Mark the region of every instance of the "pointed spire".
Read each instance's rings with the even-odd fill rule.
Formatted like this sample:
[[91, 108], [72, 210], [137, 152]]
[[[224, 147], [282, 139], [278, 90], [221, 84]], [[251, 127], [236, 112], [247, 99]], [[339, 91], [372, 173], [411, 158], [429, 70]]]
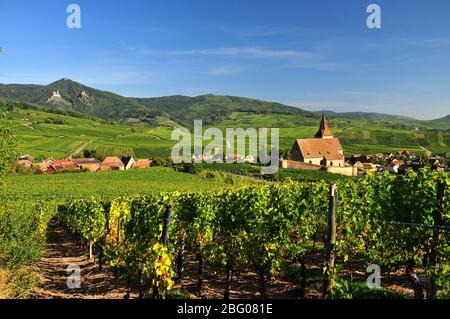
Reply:
[[333, 135], [329, 129], [328, 124], [328, 122], [324, 114], [323, 113], [321, 120], [320, 126], [318, 131], [315, 136], [315, 138], [333, 138]]

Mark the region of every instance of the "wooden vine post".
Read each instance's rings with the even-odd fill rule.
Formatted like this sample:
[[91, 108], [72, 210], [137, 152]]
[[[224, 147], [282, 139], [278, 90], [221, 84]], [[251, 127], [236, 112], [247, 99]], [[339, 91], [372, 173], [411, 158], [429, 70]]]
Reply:
[[88, 244], [89, 248], [89, 261], [93, 261], [94, 260], [93, 253], [93, 241], [91, 240], [90, 239]]
[[323, 298], [326, 298], [332, 290], [333, 280], [333, 271], [335, 259], [334, 251], [336, 240], [336, 216], [338, 205], [338, 191], [336, 186], [333, 182], [330, 186], [329, 197], [329, 208], [328, 215], [327, 234], [325, 248], [325, 259], [326, 267], [324, 276], [323, 281]]

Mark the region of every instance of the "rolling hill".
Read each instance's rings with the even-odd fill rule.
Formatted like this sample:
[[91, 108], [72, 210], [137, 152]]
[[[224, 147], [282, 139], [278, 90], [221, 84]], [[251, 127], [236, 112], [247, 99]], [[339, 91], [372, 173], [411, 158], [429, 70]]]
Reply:
[[[69, 79], [64, 78], [45, 86], [41, 85], [28, 85], [16, 84], [0, 85], [0, 97], [22, 101], [42, 106], [50, 110], [64, 112], [81, 113], [107, 120], [126, 122], [147, 121], [151, 123], [153, 118], [162, 117], [180, 123], [186, 126], [191, 126], [194, 119], [203, 118], [204, 124], [216, 124], [234, 112], [250, 112], [258, 114], [290, 114], [311, 117], [318, 117], [314, 114], [297, 108], [276, 103], [246, 98], [226, 96], [207, 95], [195, 97], [179, 96], [174, 96], [155, 98], [128, 98], [110, 92], [102, 91], [82, 85]], [[59, 92], [60, 96], [54, 96], [54, 92]]]
[[[176, 143], [170, 139], [174, 125], [192, 126], [194, 119], [203, 119], [205, 126], [212, 125], [222, 128], [231, 127], [280, 127], [280, 149], [287, 152], [295, 139], [313, 137], [319, 121], [320, 114], [276, 103], [246, 98], [228, 96], [206, 95], [196, 97], [174, 96], [151, 98], [131, 98], [94, 89], [67, 79], [62, 79], [46, 86], [32, 85], [0, 85], [0, 105], [5, 104], [10, 111], [9, 116], [15, 124], [21, 153], [29, 153], [39, 158], [51, 156], [58, 158], [64, 158], [81, 149], [97, 150], [102, 155], [120, 155], [131, 154], [138, 158], [159, 157], [169, 156], [171, 147]], [[344, 114], [326, 111], [329, 116], [330, 127], [335, 135], [339, 137], [347, 155], [354, 153], [373, 153], [406, 149], [417, 152], [422, 152], [421, 146], [438, 153], [447, 152], [450, 148], [450, 116], [431, 121], [421, 121], [405, 117], [386, 114], [354, 112]], [[59, 96], [52, 93], [59, 92]]]
[[317, 111], [314, 113], [322, 114], [322, 113], [330, 117], [335, 117], [353, 119], [362, 119], [383, 120], [391, 120], [389, 119], [403, 120], [418, 121], [411, 117], [390, 114], [371, 112], [336, 112], [329, 110], [323, 111]]
[[310, 112], [299, 108], [261, 100], [241, 97], [212, 95], [212, 94], [193, 97], [179, 95], [162, 97], [146, 98], [138, 98], [124, 97], [117, 94], [92, 88], [66, 78], [64, 78], [47, 85], [0, 84], [0, 97], [11, 99], [41, 107], [52, 111], [74, 116], [88, 117], [133, 124], [143, 122], [156, 126], [173, 123], [178, 123], [184, 126], [192, 127], [194, 119], [202, 119], [205, 125], [216, 125], [238, 119], [242, 115], [252, 115], [255, 121], [248, 121], [249, 126], [257, 126], [268, 120], [282, 127], [293, 126], [314, 122], [323, 112], [334, 119], [359, 120], [363, 123], [370, 123], [389, 128], [404, 128], [438, 129], [445, 130], [450, 129], [450, 123], [449, 116], [431, 121], [422, 121], [404, 116], [376, 113], [355, 112], [337, 113], [332, 111]]
[[[123, 124], [51, 113], [42, 110], [17, 108], [7, 114], [9, 118], [15, 125], [19, 152], [23, 154], [30, 154], [39, 159], [50, 157], [65, 158], [77, 151], [90, 150], [96, 150], [98, 155], [105, 156], [121, 156], [130, 154], [137, 158], [164, 157], [170, 156], [171, 150], [176, 141], [171, 141], [172, 127], [151, 127], [143, 122], [137, 125]], [[410, 150], [416, 152], [422, 152], [420, 145], [432, 151], [440, 153], [450, 150], [450, 134], [442, 132], [418, 132], [410, 130], [380, 128], [376, 125], [367, 124], [361, 127], [361, 120], [351, 120], [349, 125], [348, 120], [338, 119], [330, 119], [330, 127], [334, 134], [339, 137], [347, 156], [356, 153], [372, 153], [402, 150]], [[317, 130], [318, 119], [314, 118], [294, 126], [280, 126], [280, 151], [289, 151], [295, 139], [300, 138], [307, 138], [313, 136]], [[248, 127], [247, 121], [261, 126], [275, 124], [278, 120], [268, 115], [233, 113], [232, 117], [237, 116], [234, 120], [230, 119], [228, 123], [238, 127]], [[286, 123], [291, 123], [296, 119], [296, 115], [285, 115], [280, 120]], [[230, 127], [225, 120], [223, 127]]]
[[434, 125], [440, 126], [442, 127], [446, 127], [450, 126], [450, 114], [446, 116], [441, 118], [429, 121], [431, 123]]
[[220, 96], [211, 94], [196, 97], [174, 96], [155, 98], [141, 98], [135, 100], [148, 108], [168, 113], [179, 122], [190, 127], [195, 119], [201, 118], [205, 124], [216, 124], [228, 118], [233, 112], [239, 112], [257, 114], [273, 114], [296, 115], [312, 118], [319, 117], [311, 112], [277, 103], [247, 98], [228, 96]]
[[[39, 85], [26, 85], [18, 84], [0, 85], [0, 96], [11, 99], [23, 101], [43, 106], [48, 109], [53, 110], [82, 113], [108, 120], [124, 120], [130, 118], [139, 118], [154, 117], [161, 114], [161, 112], [155, 112], [147, 109], [132, 99], [129, 99], [113, 93], [102, 91], [88, 87], [68, 79], [62, 79], [45, 86]], [[60, 92], [60, 97], [53, 98], [53, 92]]]

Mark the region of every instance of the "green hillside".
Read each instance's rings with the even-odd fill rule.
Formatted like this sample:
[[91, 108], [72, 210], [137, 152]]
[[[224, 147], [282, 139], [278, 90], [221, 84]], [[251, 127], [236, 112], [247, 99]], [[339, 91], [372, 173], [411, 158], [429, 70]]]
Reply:
[[171, 130], [167, 128], [154, 129], [145, 125], [132, 125], [102, 123], [98, 121], [49, 113], [35, 110], [27, 110], [17, 109], [7, 114], [16, 126], [16, 134], [18, 138], [18, 146], [21, 153], [29, 153], [38, 158], [44, 158], [52, 156], [58, 158], [64, 158], [77, 151], [83, 149], [96, 150], [103, 155], [123, 155], [129, 153], [141, 158], [147, 158], [151, 156], [165, 156], [173, 143], [170, 139]]
[[[127, 122], [147, 122], [155, 125], [155, 117], [164, 118], [168, 121], [178, 122], [191, 127], [194, 119], [203, 118], [204, 123], [210, 124], [217, 123], [226, 118], [233, 112], [252, 112], [258, 114], [294, 114], [312, 117], [318, 117], [313, 113], [276, 103], [246, 98], [223, 96], [208, 95], [196, 97], [174, 96], [157, 98], [128, 98], [109, 92], [102, 91], [82, 85], [69, 79], [62, 79], [47, 85], [26, 85], [18, 84], [0, 85], [0, 97], [22, 101], [42, 106], [53, 111], [80, 113], [108, 120]], [[58, 91], [62, 97], [52, 98], [52, 93]]]
[[446, 116], [445, 117], [429, 121], [428, 122], [434, 126], [441, 127], [450, 127], [450, 114]]
[[210, 94], [196, 97], [175, 96], [156, 98], [147, 98], [135, 99], [140, 103], [151, 109], [157, 110], [167, 113], [177, 121], [187, 126], [192, 126], [194, 120], [202, 118], [204, 124], [217, 124], [230, 117], [233, 112], [245, 112], [254, 114], [273, 115], [296, 115], [302, 118], [314, 118], [319, 116], [312, 113], [301, 109], [276, 103], [253, 99], [239, 97], [225, 96], [219, 96]]
[[[277, 103], [248, 98], [228, 96], [206, 95], [194, 97], [182, 96], [173, 96], [150, 98], [130, 98], [88, 87], [68, 79], [62, 79], [47, 85], [24, 85], [18, 84], [0, 85], [0, 97], [11, 99], [68, 115], [94, 118], [131, 124], [144, 123], [154, 126], [172, 126], [180, 124], [191, 128], [195, 119], [202, 119], [205, 125], [218, 125], [224, 122], [239, 121], [245, 125], [257, 126], [261, 124], [268, 127], [268, 122], [273, 123], [272, 127], [294, 127], [311, 124], [320, 117], [320, 112], [310, 112], [297, 108]], [[361, 125], [372, 124], [381, 127], [399, 129], [429, 129], [450, 130], [450, 116], [432, 121], [421, 121], [403, 116], [375, 113], [354, 112], [340, 113], [325, 111], [328, 116], [336, 120], [339, 125], [345, 125], [345, 121], [349, 121], [350, 125], [354, 125], [354, 121]], [[60, 92], [61, 97], [52, 97], [53, 92]], [[244, 119], [238, 119], [235, 114], [243, 115]]]
[[[38, 158], [44, 158], [52, 156], [56, 158], [63, 158], [83, 149], [96, 150], [101, 155], [120, 155], [131, 154], [138, 158], [161, 157], [170, 156], [170, 151], [175, 142], [171, 140], [172, 127], [152, 127], [142, 123], [137, 125], [115, 124], [27, 109], [16, 109], [7, 115], [15, 123], [20, 153], [24, 154], [29, 153]], [[409, 130], [389, 129], [380, 128], [375, 125], [367, 125], [361, 128], [361, 121], [354, 120], [349, 122], [341, 119], [332, 119], [329, 124], [334, 134], [340, 138], [346, 154], [384, 152], [405, 149], [421, 152], [420, 145], [434, 152], [450, 151], [450, 133], [422, 132], [417, 132]], [[285, 124], [294, 126], [280, 127], [280, 147], [282, 151], [288, 151], [296, 138], [311, 138], [317, 130], [318, 119], [310, 119], [304, 122], [296, 122], [292, 119], [295, 115], [283, 115]], [[257, 126], [264, 127], [275, 127], [276, 120], [269, 121], [270, 115], [258, 115], [243, 113], [233, 113], [230, 120], [221, 123], [222, 129], [230, 126], [239, 127]]]
[[[10, 111], [9, 116], [16, 125], [20, 152], [29, 153], [38, 158], [54, 157], [62, 158], [81, 152], [85, 149], [96, 150], [99, 155], [120, 155], [131, 154], [138, 158], [165, 157], [170, 155], [170, 151], [175, 142], [170, 139], [173, 128], [180, 124], [188, 127], [192, 126], [194, 119], [202, 119], [205, 127], [217, 126], [223, 129], [230, 127], [280, 127], [280, 147], [283, 152], [289, 151], [295, 139], [314, 137], [319, 121], [319, 114], [275, 103], [245, 98], [225, 96], [207, 95], [197, 97], [175, 96], [156, 98], [126, 98], [112, 93], [96, 90], [67, 79], [62, 79], [47, 86], [29, 85], [0, 85], [0, 102]], [[406, 149], [417, 152], [423, 152], [423, 147], [433, 152], [441, 153], [450, 151], [450, 116], [432, 121], [420, 121], [404, 117], [383, 114], [354, 112], [344, 114], [334, 113], [329, 115], [330, 127], [336, 136], [340, 138], [346, 154], [384, 152]], [[48, 100], [54, 91], [60, 91], [61, 98]]]
[[[88, 87], [68, 79], [62, 79], [45, 86], [39, 85], [24, 85], [18, 84], [0, 85], [0, 96], [15, 100], [19, 100], [40, 105], [52, 110], [72, 112], [78, 112], [105, 119], [120, 120], [131, 118], [151, 118], [161, 114], [161, 112], [157, 112], [147, 109], [132, 99], [129, 99], [113, 93], [102, 91]], [[52, 92], [60, 91], [61, 99], [51, 100]], [[87, 95], [82, 95], [83, 91]]]

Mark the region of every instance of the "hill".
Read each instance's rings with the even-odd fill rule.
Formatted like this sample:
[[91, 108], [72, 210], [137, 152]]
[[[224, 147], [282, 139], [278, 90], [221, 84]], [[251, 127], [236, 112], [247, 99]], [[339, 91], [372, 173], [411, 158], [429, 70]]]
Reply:
[[[125, 120], [129, 118], [151, 118], [162, 114], [157, 112], [147, 109], [135, 101], [110, 92], [102, 91], [82, 85], [69, 79], [62, 79], [45, 86], [41, 85], [28, 85], [18, 84], [0, 85], [0, 96], [12, 99], [40, 105], [51, 110], [56, 110], [62, 112], [75, 112], [82, 113], [109, 120]], [[53, 92], [59, 92], [60, 96], [54, 96]]]
[[333, 117], [353, 119], [358, 119], [379, 120], [403, 120], [418, 121], [411, 117], [389, 114], [373, 112], [336, 112], [329, 110], [323, 111], [316, 111], [315, 113], [321, 114], [323, 113], [329, 117]]
[[178, 96], [174, 96], [154, 98], [137, 98], [136, 101], [150, 109], [156, 110], [167, 113], [179, 122], [187, 126], [191, 126], [194, 120], [201, 118], [206, 125], [219, 123], [228, 118], [235, 112], [240, 112], [256, 114], [298, 115], [304, 117], [318, 117], [315, 114], [298, 108], [284, 105], [277, 103], [248, 98], [229, 96], [222, 96], [210, 94], [196, 97]]
[[173, 96], [154, 98], [130, 98], [121, 96], [114, 93], [103, 91], [88, 87], [72, 80], [64, 78], [47, 85], [32, 85], [16, 84], [0, 85], [0, 97], [21, 101], [41, 106], [50, 110], [69, 114], [80, 113], [99, 118], [124, 122], [138, 122], [145, 121], [151, 123], [158, 117], [191, 126], [194, 119], [203, 118], [204, 124], [216, 124], [234, 112], [251, 112], [257, 114], [293, 114], [311, 117], [316, 117], [313, 113], [296, 108], [276, 103], [246, 98], [226, 96], [207, 95], [195, 97], [179, 96]]
[[450, 114], [446, 116], [445, 117], [429, 121], [428, 122], [435, 125], [444, 126], [450, 126]]
[[[50, 157], [63, 158], [84, 150], [96, 150], [98, 155], [103, 156], [110, 155], [119, 156], [130, 154], [137, 158], [164, 157], [170, 156], [172, 148], [176, 141], [171, 141], [172, 127], [151, 127], [144, 123], [132, 125], [109, 122], [45, 112], [42, 110], [17, 108], [7, 114], [11, 121], [15, 124], [19, 150], [20, 154], [30, 154], [39, 159]], [[330, 127], [334, 134], [339, 137], [347, 156], [353, 153], [373, 153], [403, 150], [410, 150], [416, 152], [422, 152], [420, 145], [434, 152], [447, 152], [450, 148], [450, 134], [443, 132], [417, 132], [412, 130], [392, 129], [384, 129], [374, 124], [366, 123], [362, 126], [362, 120], [347, 120], [332, 118], [330, 122]], [[221, 123], [221, 127], [247, 127], [249, 123], [258, 125], [262, 127], [273, 127], [281, 121], [286, 125], [280, 126], [280, 149], [284, 152], [289, 151], [295, 139], [312, 137], [317, 130], [318, 119], [312, 118], [307, 121], [294, 122], [300, 118], [295, 115], [283, 115], [277, 116], [249, 114], [236, 112], [232, 114], [230, 119]]]
[[353, 112], [337, 113], [332, 111], [312, 112], [278, 103], [243, 97], [212, 95], [212, 94], [193, 97], [179, 95], [162, 97], [146, 98], [138, 98], [124, 97], [117, 94], [92, 88], [66, 78], [64, 78], [47, 85], [0, 84], [0, 97], [14, 100], [18, 107], [31, 108], [39, 108], [56, 113], [87, 118], [95, 118], [123, 123], [138, 124], [143, 122], [155, 127], [180, 125], [192, 127], [194, 119], [202, 119], [205, 125], [220, 125], [239, 122], [239, 125], [258, 127], [271, 125], [273, 127], [293, 127], [307, 125], [314, 125], [320, 114], [324, 113], [342, 123], [348, 121], [358, 125], [374, 124], [382, 128], [407, 129], [433, 129], [446, 130], [450, 129], [450, 122], [448, 117], [431, 121], [422, 121], [404, 116], [377, 113]]

